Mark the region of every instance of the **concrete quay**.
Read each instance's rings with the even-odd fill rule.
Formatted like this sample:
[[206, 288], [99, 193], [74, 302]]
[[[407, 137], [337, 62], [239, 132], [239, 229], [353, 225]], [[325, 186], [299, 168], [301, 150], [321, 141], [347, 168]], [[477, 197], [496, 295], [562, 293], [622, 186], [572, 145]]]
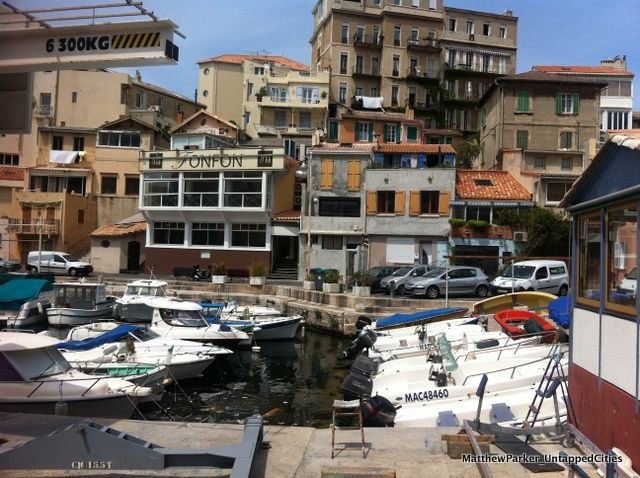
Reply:
[[[200, 282], [162, 278], [168, 282], [168, 293], [187, 300], [200, 301], [204, 300], [221, 301], [232, 297], [240, 301], [241, 305], [268, 305], [279, 309], [288, 314], [299, 314], [304, 316], [306, 323], [312, 327], [351, 337], [355, 332], [355, 322], [360, 315], [366, 315], [375, 318], [399, 312], [413, 312], [426, 309], [445, 307], [466, 307], [471, 308], [472, 304], [481, 299], [454, 298], [450, 299], [447, 306], [444, 298], [433, 300], [404, 297], [391, 297], [387, 295], [375, 295], [367, 297], [356, 296], [350, 293], [325, 293], [321, 291], [306, 290], [297, 285], [291, 284], [268, 283], [261, 287], [251, 286], [245, 283], [228, 283], [221, 286], [204, 281]], [[122, 294], [127, 283], [142, 277], [136, 277], [119, 275], [101, 277], [107, 285], [108, 293], [118, 296]]]
[[[264, 446], [257, 450], [252, 476], [256, 478], [319, 478], [323, 470], [329, 468], [341, 470], [356, 469], [391, 469], [397, 478], [412, 478], [436, 476], [457, 478], [481, 476], [476, 465], [449, 458], [446, 452], [446, 443], [441, 440], [441, 434], [457, 434], [458, 428], [365, 429], [366, 453], [364, 459], [359, 444], [359, 432], [355, 430], [337, 430], [336, 443], [345, 448], [331, 459], [331, 430], [297, 427], [265, 426]], [[127, 420], [95, 419], [99, 423], [166, 447], [202, 448], [233, 444], [241, 440], [243, 425], [202, 423], [158, 422]], [[83, 420], [83, 418], [40, 415], [0, 413], [0, 439], [0, 453], [29, 440]], [[113, 458], [112, 470], [74, 470], [70, 464], [67, 470], [3, 470], [0, 474], [3, 478], [23, 478], [77, 476], [204, 476], [229, 476], [229, 470], [197, 468], [175, 468], [159, 471], [137, 470], [116, 470], [117, 457]], [[527, 478], [534, 475], [518, 463], [489, 464], [495, 478]], [[546, 439], [533, 445], [541, 452], [557, 455], [562, 448], [555, 440]], [[566, 471], [545, 473], [546, 478], [566, 477]], [[576, 449], [565, 450], [571, 455], [580, 454]], [[492, 444], [489, 452], [501, 454]], [[73, 450], [69, 450], [69, 460], [73, 462]], [[370, 474], [357, 476], [390, 476]]]

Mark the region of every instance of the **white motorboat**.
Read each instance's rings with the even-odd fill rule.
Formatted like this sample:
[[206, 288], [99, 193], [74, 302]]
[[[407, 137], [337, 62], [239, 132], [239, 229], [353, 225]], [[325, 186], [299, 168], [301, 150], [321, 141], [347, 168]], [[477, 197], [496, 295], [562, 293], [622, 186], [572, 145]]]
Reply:
[[280, 317], [283, 315], [281, 311], [275, 308], [271, 307], [252, 305], [241, 305], [238, 300], [232, 299], [220, 305], [222, 306], [221, 315], [226, 318], [239, 318], [258, 317], [262, 318], [271, 317]]
[[[239, 316], [225, 315], [224, 310], [224, 304], [208, 303], [201, 303], [203, 314], [207, 321], [211, 324], [223, 324], [245, 332], [252, 335], [256, 341], [275, 340], [290, 340], [294, 338], [303, 319], [301, 315], [287, 316], [283, 316], [276, 309], [262, 308], [264, 313], [259, 313], [253, 316], [250, 309], [246, 308], [244, 314]], [[266, 311], [271, 310], [275, 311], [278, 315], [272, 315]]]
[[167, 282], [158, 280], [148, 279], [144, 279], [131, 282], [127, 284], [123, 296], [117, 299], [113, 311], [114, 318], [119, 321], [130, 322], [150, 322], [152, 316], [153, 310], [146, 304], [145, 299], [149, 297], [162, 297], [166, 296]]
[[[462, 425], [464, 420], [475, 420], [478, 409], [479, 399], [474, 393], [465, 396], [441, 399], [417, 403], [405, 404], [397, 410], [394, 422], [394, 427], [422, 427], [455, 426]], [[538, 383], [528, 386], [489, 393], [485, 393], [480, 411], [480, 421], [484, 423], [518, 424], [522, 423], [536, 394]], [[536, 426], [555, 425], [557, 418], [553, 399], [543, 400], [536, 422]], [[566, 404], [562, 399], [558, 399], [558, 414], [561, 419], [566, 416], [567, 409]]]
[[106, 296], [106, 287], [104, 283], [82, 282], [54, 283], [54, 303], [47, 311], [47, 317], [49, 325], [57, 327], [66, 326], [76, 326], [98, 321], [111, 319], [114, 300]]
[[[345, 379], [342, 388], [346, 398], [363, 395], [379, 395], [398, 405], [459, 397], [474, 393], [484, 373], [488, 376], [487, 392], [495, 392], [532, 385], [540, 381], [549, 360], [555, 354], [562, 354], [559, 344], [546, 349], [547, 354], [519, 355], [506, 354], [499, 355], [499, 348], [492, 349], [488, 352], [494, 356], [489, 360], [457, 360], [452, 351], [441, 348], [439, 360], [434, 360], [429, 364], [405, 371], [398, 369], [382, 375], [378, 374], [373, 379], [354, 372]], [[479, 355], [487, 351], [475, 351], [474, 355]], [[566, 357], [563, 364], [566, 368]]]
[[248, 334], [223, 324], [209, 324], [202, 314], [202, 307], [197, 303], [169, 297], [146, 298], [147, 303], [153, 310], [152, 321], [148, 328], [164, 339], [177, 339], [216, 344], [231, 348], [236, 347], [250, 346], [252, 342]]
[[169, 377], [175, 380], [180, 380], [197, 377], [214, 362], [217, 355], [229, 355], [232, 351], [221, 347], [180, 340], [165, 340], [158, 338], [156, 333], [142, 327], [126, 324], [118, 324], [105, 322], [78, 327], [71, 330], [66, 341], [58, 345], [69, 362], [115, 363], [126, 362], [158, 365], [162, 364], [168, 368]]
[[59, 340], [41, 335], [11, 332], [0, 332], [0, 411], [53, 414], [58, 410], [69, 415], [80, 416], [119, 418], [129, 418], [133, 412], [137, 403], [153, 395], [153, 391], [146, 387], [141, 387], [119, 378], [91, 376], [74, 369], [55, 347]]
[[49, 281], [41, 279], [15, 278], [9, 281], [4, 284], [0, 285], [0, 322], [6, 322], [8, 328], [16, 328], [27, 327], [47, 322], [46, 311], [51, 305], [53, 301], [53, 286]]

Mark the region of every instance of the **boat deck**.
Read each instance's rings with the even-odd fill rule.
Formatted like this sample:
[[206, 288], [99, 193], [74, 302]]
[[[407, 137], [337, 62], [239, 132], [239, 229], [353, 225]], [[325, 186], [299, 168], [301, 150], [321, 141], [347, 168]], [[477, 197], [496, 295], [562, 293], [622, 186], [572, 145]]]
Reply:
[[[258, 450], [253, 477], [302, 478], [320, 477], [324, 468], [380, 468], [395, 469], [397, 478], [410, 478], [431, 476], [452, 477], [480, 477], [477, 466], [449, 458], [446, 453], [446, 443], [441, 440], [441, 434], [456, 434], [459, 429], [443, 428], [364, 429], [367, 448], [366, 458], [362, 458], [358, 431], [339, 430], [336, 434], [337, 444], [351, 442], [351, 446], [339, 452], [335, 459], [331, 459], [331, 429], [316, 429], [305, 427], [270, 426], [266, 425], [264, 440], [268, 445]], [[96, 419], [98, 422], [167, 447], [183, 447], [196, 448], [218, 446], [240, 442], [243, 431], [243, 425], [170, 422], [148, 422], [129, 420]], [[0, 439], [0, 452], [36, 437], [82, 420], [72, 417], [0, 413]], [[170, 469], [162, 471], [73, 470], [70, 463], [69, 470], [6, 470], [2, 472], [2, 478], [84, 476], [228, 476], [228, 472], [217, 469]], [[495, 478], [529, 478], [535, 475], [518, 464], [489, 464]], [[543, 444], [535, 447], [542, 452], [557, 455], [563, 447], [546, 438]], [[545, 478], [556, 478], [567, 476], [565, 472], [545, 473]], [[493, 444], [490, 453], [503, 453]], [[571, 455], [580, 454], [575, 448], [566, 450]]]

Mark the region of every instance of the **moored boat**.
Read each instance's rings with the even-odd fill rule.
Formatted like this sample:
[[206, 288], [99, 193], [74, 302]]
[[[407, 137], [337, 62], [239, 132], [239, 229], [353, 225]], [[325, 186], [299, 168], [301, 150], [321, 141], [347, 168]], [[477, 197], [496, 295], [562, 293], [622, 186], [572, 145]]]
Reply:
[[46, 310], [50, 307], [53, 300], [53, 286], [48, 280], [38, 279], [19, 278], [8, 281], [0, 286], [0, 321], [5, 322], [6, 320], [7, 327], [14, 328], [27, 327], [47, 322], [46, 314]]
[[143, 279], [134, 281], [126, 285], [124, 293], [120, 298], [116, 299], [113, 311], [114, 318], [119, 321], [130, 322], [150, 322], [152, 317], [153, 309], [146, 304], [145, 299], [149, 297], [162, 297], [166, 296], [167, 282], [153, 279]]
[[512, 337], [517, 338], [539, 334], [544, 335], [544, 341], [549, 343], [554, 340], [556, 327], [538, 314], [524, 310], [505, 310], [496, 313], [493, 318], [503, 329], [507, 333]]
[[113, 299], [106, 297], [106, 285], [102, 283], [82, 282], [54, 283], [54, 303], [47, 311], [47, 319], [50, 325], [56, 327], [81, 325], [102, 320], [108, 320], [112, 318]]
[[525, 307], [529, 310], [542, 312], [547, 310], [550, 302], [558, 297], [547, 292], [526, 291], [524, 292], [517, 292], [499, 295], [488, 298], [473, 304], [472, 313], [482, 315], [494, 314], [503, 310], [513, 309], [516, 307]]
[[[411, 313], [397, 313], [384, 318], [378, 319], [370, 325], [376, 330], [385, 330], [413, 326], [460, 318], [468, 312], [468, 309], [464, 307], [448, 307], [444, 308], [429, 309]], [[360, 320], [366, 319], [361, 316]]]

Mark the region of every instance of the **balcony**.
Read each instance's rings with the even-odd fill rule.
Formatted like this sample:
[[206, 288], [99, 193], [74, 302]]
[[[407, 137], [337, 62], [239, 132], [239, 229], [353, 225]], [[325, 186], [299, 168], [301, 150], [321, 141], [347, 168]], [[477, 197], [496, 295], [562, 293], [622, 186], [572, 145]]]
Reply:
[[412, 51], [439, 52], [441, 49], [440, 43], [434, 38], [419, 39], [409, 38], [407, 41], [407, 50]]
[[282, 135], [289, 135], [310, 136], [318, 129], [313, 127], [305, 127], [293, 125], [278, 126], [270, 125], [256, 125], [256, 129], [259, 135], [271, 135], [275, 136]]
[[497, 239], [513, 240], [513, 229], [509, 226], [501, 226], [491, 225], [485, 229], [473, 228], [465, 225], [461, 227], [451, 227], [451, 238], [474, 238]]
[[437, 103], [435, 102], [431, 102], [427, 103], [423, 102], [415, 102], [412, 106], [410, 103], [411, 108], [412, 108], [417, 112], [425, 112], [423, 113], [432, 112], [437, 112], [439, 108]]
[[55, 219], [31, 218], [9, 218], [9, 222], [7, 228], [9, 232], [13, 232], [19, 234], [44, 234], [46, 235], [59, 234], [60, 228], [60, 221]]
[[352, 69], [352, 78], [373, 79], [377, 80], [381, 78], [380, 69], [377, 67], [372, 66], [369, 68], [365, 68], [364, 65], [355, 65]]
[[485, 65], [479, 65], [477, 66], [464, 63], [459, 63], [452, 65], [445, 63], [445, 77], [452, 76], [476, 76], [480, 75], [496, 77], [497, 76], [502, 76], [507, 74], [506, 68], [500, 68], [495, 66], [491, 68]]
[[385, 13], [393, 13], [403, 15], [407, 15], [421, 19], [431, 19], [439, 21], [442, 21], [444, 16], [442, 11], [433, 10], [426, 8], [415, 8], [411, 6], [403, 5], [396, 5], [389, 2], [385, 2], [382, 11]]
[[442, 97], [442, 103], [447, 104], [455, 104], [463, 106], [466, 105], [475, 105], [479, 101], [481, 97], [477, 94], [468, 94], [459, 95], [455, 93], [449, 92], [449, 94]]
[[305, 96], [287, 96], [285, 97], [276, 95], [270, 96], [264, 96], [259, 103], [261, 107], [290, 107], [308, 109], [324, 109], [328, 108], [328, 96], [325, 90], [319, 89], [325, 93], [324, 98], [321, 92], [319, 97]]
[[39, 105], [34, 108], [34, 112], [33, 113], [35, 117], [38, 117], [49, 118], [53, 117], [54, 107], [50, 105]]
[[473, 42], [473, 44], [480, 46], [491, 46], [507, 48], [516, 48], [516, 40], [509, 38], [501, 38], [498, 36], [486, 36], [481, 34], [475, 33], [459, 32], [445, 31], [441, 39], [444, 40], [466, 42]]
[[439, 82], [439, 70], [424, 70], [418, 66], [412, 66], [407, 69], [406, 74], [407, 79], [418, 83], [431, 85]]
[[383, 46], [384, 35], [378, 35], [374, 36], [373, 34], [367, 35], [361, 35], [357, 33], [353, 37], [353, 43], [354, 47], [358, 49], [362, 49], [381, 50]]

